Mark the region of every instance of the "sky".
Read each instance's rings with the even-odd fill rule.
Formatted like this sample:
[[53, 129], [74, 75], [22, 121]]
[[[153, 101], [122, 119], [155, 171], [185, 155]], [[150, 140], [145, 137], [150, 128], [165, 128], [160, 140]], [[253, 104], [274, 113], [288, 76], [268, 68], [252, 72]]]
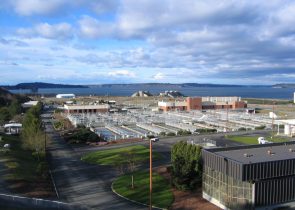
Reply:
[[77, 84], [135, 83], [155, 82], [160, 83], [184, 83], [189, 82], [200, 83], [265, 85], [270, 84], [295, 82], [295, 0], [270, 0], [266, 1], [248, 0], [137, 0], [2, 0], [0, 6], [0, 85], [11, 85], [23, 82], [43, 82]]

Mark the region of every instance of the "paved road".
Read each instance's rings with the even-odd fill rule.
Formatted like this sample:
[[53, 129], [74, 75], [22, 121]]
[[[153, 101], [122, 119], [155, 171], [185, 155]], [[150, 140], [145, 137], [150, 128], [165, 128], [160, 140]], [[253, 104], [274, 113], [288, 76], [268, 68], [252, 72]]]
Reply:
[[70, 148], [53, 129], [51, 124], [47, 124], [46, 129], [52, 140], [47, 146], [48, 151], [51, 155], [51, 164], [52, 172], [59, 194], [61, 200], [70, 203], [81, 204], [79, 205], [92, 209], [146, 209], [146, 207], [129, 202], [117, 196], [111, 192], [111, 182], [116, 176], [116, 172], [113, 168], [106, 166], [94, 166], [80, 161], [80, 155]]
[[0, 193], [2, 193], [7, 194], [11, 192], [8, 189], [8, 185], [6, 181], [4, 180], [4, 176], [8, 174], [8, 170], [4, 165], [5, 160], [2, 158], [0, 158]]

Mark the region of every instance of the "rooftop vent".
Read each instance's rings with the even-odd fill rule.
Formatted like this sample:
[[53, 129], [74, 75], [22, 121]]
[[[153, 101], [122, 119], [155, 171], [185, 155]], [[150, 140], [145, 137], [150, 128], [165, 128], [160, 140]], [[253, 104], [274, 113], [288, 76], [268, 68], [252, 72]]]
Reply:
[[247, 158], [254, 156], [252, 154], [244, 153], [244, 157], [248, 157]]
[[271, 150], [273, 149], [271, 149], [267, 151], [267, 154], [270, 155], [274, 155], [276, 153]]

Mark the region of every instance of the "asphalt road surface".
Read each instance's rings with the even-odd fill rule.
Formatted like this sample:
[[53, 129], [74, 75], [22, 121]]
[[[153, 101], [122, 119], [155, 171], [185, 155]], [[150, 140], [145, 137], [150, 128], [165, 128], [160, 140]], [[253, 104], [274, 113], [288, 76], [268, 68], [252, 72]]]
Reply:
[[83, 162], [80, 159], [81, 156], [71, 149], [57, 133], [53, 129], [52, 125], [46, 123], [46, 131], [51, 137], [52, 141], [47, 146], [47, 151], [51, 154], [50, 163], [52, 172], [56, 185], [60, 199], [61, 200], [68, 203], [75, 204], [92, 209], [131, 209], [129, 210], [138, 209], [148, 209], [144, 206], [135, 204], [119, 197], [111, 191], [111, 183], [116, 176], [116, 172], [113, 168], [106, 166], [91, 165]]

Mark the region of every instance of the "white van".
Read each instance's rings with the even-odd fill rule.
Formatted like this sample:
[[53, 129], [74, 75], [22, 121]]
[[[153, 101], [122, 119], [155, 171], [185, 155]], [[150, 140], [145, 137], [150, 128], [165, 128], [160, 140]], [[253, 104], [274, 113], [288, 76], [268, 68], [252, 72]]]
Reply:
[[159, 141], [159, 138], [155, 137], [156, 138], [152, 138], [149, 140], [155, 142]]

